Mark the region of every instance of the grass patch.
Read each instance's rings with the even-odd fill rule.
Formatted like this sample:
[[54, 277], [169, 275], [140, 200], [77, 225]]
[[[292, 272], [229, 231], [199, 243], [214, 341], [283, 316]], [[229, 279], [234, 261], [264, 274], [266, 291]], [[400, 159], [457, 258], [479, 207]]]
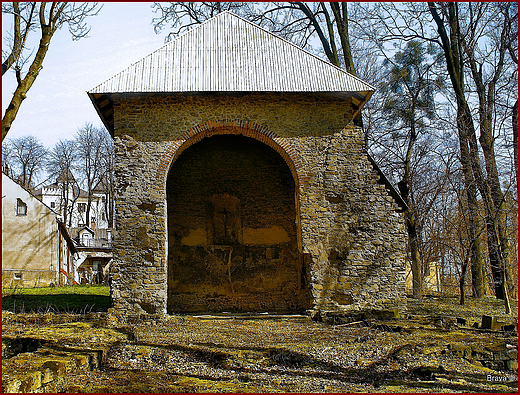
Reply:
[[100, 312], [106, 312], [110, 306], [111, 302], [110, 295], [110, 287], [98, 285], [94, 286], [76, 285], [78, 286], [50, 287], [32, 288], [2, 289], [2, 309], [16, 313], [31, 312], [60, 312], [77, 313]]
[[459, 302], [459, 296], [453, 297], [425, 297], [419, 300], [408, 297], [407, 302], [407, 311], [413, 314], [417, 314], [447, 316], [451, 316], [480, 321], [483, 314], [496, 317], [500, 319], [510, 320], [518, 316], [518, 299], [510, 298], [511, 314], [506, 314], [503, 300], [498, 299], [493, 296], [486, 296], [482, 298], [475, 298], [467, 295], [465, 304], [461, 306]]

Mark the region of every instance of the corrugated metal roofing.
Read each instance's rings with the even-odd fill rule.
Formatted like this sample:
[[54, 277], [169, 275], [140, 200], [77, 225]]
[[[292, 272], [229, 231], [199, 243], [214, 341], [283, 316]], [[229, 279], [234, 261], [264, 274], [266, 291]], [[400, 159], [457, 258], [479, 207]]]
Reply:
[[358, 78], [262, 28], [229, 12], [223, 12], [163, 46], [91, 90], [88, 94], [170, 92], [362, 92], [365, 101], [375, 89]]

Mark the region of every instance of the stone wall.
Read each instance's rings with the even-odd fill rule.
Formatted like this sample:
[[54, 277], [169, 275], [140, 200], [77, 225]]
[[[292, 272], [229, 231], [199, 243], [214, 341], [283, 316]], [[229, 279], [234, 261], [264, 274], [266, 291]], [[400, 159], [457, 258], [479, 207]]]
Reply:
[[285, 163], [294, 180], [296, 242], [306, 280], [304, 285], [310, 309], [340, 310], [385, 304], [396, 305], [404, 294], [404, 280], [406, 243], [404, 223], [399, 208], [384, 186], [377, 183], [379, 176], [367, 159], [361, 130], [347, 125], [353, 117], [349, 100], [311, 94], [241, 94], [229, 95], [181, 95], [137, 97], [121, 95], [114, 103], [116, 159], [116, 234], [114, 238], [114, 256], [112, 294], [114, 306], [117, 311], [159, 313], [167, 312], [168, 294], [168, 233], [166, 185], [169, 171], [185, 150], [208, 137], [216, 135], [243, 135], [257, 140], [272, 148]]

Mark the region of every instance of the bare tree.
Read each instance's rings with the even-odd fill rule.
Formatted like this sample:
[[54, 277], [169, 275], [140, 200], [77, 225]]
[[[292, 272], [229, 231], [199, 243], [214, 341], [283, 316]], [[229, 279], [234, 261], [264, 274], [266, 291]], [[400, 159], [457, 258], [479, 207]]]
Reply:
[[72, 214], [75, 202], [79, 196], [80, 189], [76, 180], [72, 172], [76, 159], [76, 149], [74, 141], [70, 140], [59, 140], [49, 153], [49, 157], [46, 163], [46, 168], [50, 177], [54, 178], [61, 192], [61, 196], [60, 203], [57, 210], [63, 215], [63, 223], [68, 225], [70, 227], [72, 223]]
[[[468, 5], [469, 22], [466, 36], [462, 41], [462, 45], [472, 77], [478, 98], [479, 128], [480, 133], [479, 141], [484, 157], [485, 175], [479, 188], [486, 207], [488, 229], [488, 246], [492, 268], [499, 266], [501, 270], [495, 270], [500, 279], [501, 286], [506, 282], [504, 277], [509, 266], [509, 243], [505, 226], [504, 194], [501, 187], [496, 154], [495, 150], [496, 132], [493, 122], [496, 115], [495, 104], [498, 100], [497, 86], [507, 67], [506, 58], [511, 38], [512, 20], [517, 19], [518, 15], [510, 17], [512, 3], [498, 3], [498, 5], [481, 3], [474, 6]], [[480, 25], [489, 26], [489, 32], [487, 36], [492, 42], [491, 48], [494, 53], [479, 48], [475, 43], [482, 37], [476, 27]], [[496, 18], [496, 14], [507, 16], [507, 18]], [[491, 65], [485, 63], [495, 60]]]
[[103, 173], [102, 167], [104, 154], [105, 154], [106, 136], [109, 133], [103, 128], [97, 128], [87, 122], [83, 127], [78, 130], [75, 139], [77, 153], [76, 162], [76, 168], [83, 178], [82, 183], [87, 193], [87, 202], [85, 214], [85, 222], [89, 227], [90, 223], [90, 212], [94, 195], [94, 189], [102, 179]]
[[13, 167], [11, 149], [9, 142], [7, 140], [2, 142], [2, 171], [7, 175], [12, 178], [14, 178], [12, 167]]
[[248, 2], [175, 2], [163, 3], [155, 2], [152, 6], [157, 14], [158, 11], [161, 15], [151, 21], [157, 34], [167, 25], [171, 25], [174, 30], [167, 36], [166, 40], [169, 41], [182, 32], [188, 30], [194, 25], [198, 25], [224, 11], [230, 11], [247, 18], [253, 13], [253, 9], [254, 3]]
[[41, 173], [46, 159], [47, 151], [41, 142], [35, 136], [24, 136], [19, 138], [11, 140], [7, 140], [7, 144], [3, 144], [9, 155], [9, 159], [5, 156], [5, 160], [9, 160], [9, 164], [11, 174], [16, 181], [26, 189], [32, 189], [37, 176]]
[[[478, 236], [481, 232], [479, 198], [483, 201], [486, 211], [485, 221], [490, 263], [496, 279], [495, 293], [502, 298], [501, 284], [505, 283], [500, 269], [505, 261], [501, 251], [507, 248], [507, 239], [500, 237], [498, 207], [498, 199], [493, 201], [491, 190], [497, 179], [505, 179], [499, 175], [498, 166], [493, 165], [492, 152], [497, 149], [496, 142], [497, 134], [492, 135], [491, 141], [486, 141], [485, 126], [480, 121], [487, 110], [479, 103], [478, 78], [482, 77], [486, 92], [479, 101], [483, 103], [490, 92], [498, 92], [499, 85], [504, 97], [516, 99], [516, 79], [504, 74], [503, 70], [504, 54], [503, 49], [508, 47], [513, 35], [507, 32], [512, 31], [518, 19], [514, 4], [500, 5], [496, 3], [379, 3], [372, 5], [363, 5], [362, 17], [356, 19], [356, 25], [366, 38], [379, 45], [381, 53], [391, 51], [391, 44], [418, 39], [440, 46], [444, 55], [446, 69], [451, 85], [447, 98], [455, 103], [459, 156], [464, 176], [470, 223], [470, 233], [476, 242], [467, 244], [472, 246], [471, 264], [473, 285], [477, 296], [484, 295], [485, 252], [483, 243]], [[492, 103], [498, 103], [491, 112], [493, 116], [492, 127], [503, 127], [503, 123], [496, 118], [498, 110], [514, 108], [514, 104], [501, 103], [496, 93], [492, 93]], [[472, 72], [469, 53], [475, 54], [477, 60]], [[494, 89], [492, 74], [498, 77]], [[484, 167], [480, 161], [480, 154], [485, 158]], [[481, 138], [477, 139], [478, 130]]]
[[[66, 24], [74, 41], [87, 36], [89, 29], [84, 21], [89, 16], [96, 15], [100, 9], [97, 3], [53, 2], [31, 2], [25, 3], [13, 2], [11, 3], [2, 3], [2, 13], [12, 15], [13, 19], [12, 30], [8, 35], [9, 42], [7, 51], [3, 51], [2, 76], [8, 71], [13, 69], [16, 77], [17, 86], [9, 105], [6, 110], [2, 122], [2, 140], [5, 138], [15, 119], [22, 103], [37, 77], [43, 66], [43, 63], [53, 36], [55, 32]], [[37, 34], [40, 33], [39, 45], [35, 50], [28, 47], [29, 38], [33, 33]]]
[[[496, 297], [506, 300], [506, 310], [508, 310], [506, 274], [508, 242], [503, 223], [503, 198], [496, 164], [491, 127], [493, 103], [496, 99], [495, 92], [495, 85], [502, 72], [507, 45], [502, 42], [509, 36], [505, 31], [509, 28], [508, 23], [499, 22], [498, 26], [493, 24], [494, 16], [486, 17], [499, 10], [486, 10], [481, 3], [477, 5], [469, 4], [465, 9], [465, 17], [461, 16], [458, 3], [439, 4], [429, 3], [429, 8], [438, 30], [447, 62], [447, 68], [457, 100], [459, 139], [461, 143], [461, 157], [466, 168], [465, 176], [467, 187], [478, 188], [483, 201], [486, 212], [487, 238], [490, 263], [494, 279]], [[479, 48], [476, 42], [485, 35], [489, 24], [502, 30], [496, 61], [492, 66], [491, 77], [484, 84], [483, 75], [484, 64], [477, 64], [475, 56]], [[470, 70], [476, 87], [479, 103], [479, 115], [480, 143], [485, 159], [485, 172], [481, 166], [475, 126], [468, 100], [464, 77], [465, 64]], [[464, 20], [469, 22], [464, 26]], [[463, 32], [460, 27], [466, 28]], [[491, 56], [488, 52], [485, 57]]]
[[[424, 160], [428, 158], [428, 139], [427, 135], [435, 118], [435, 108], [434, 97], [438, 89], [434, 69], [439, 59], [433, 48], [425, 46], [419, 41], [410, 41], [391, 58], [387, 58], [384, 63], [386, 72], [383, 80], [379, 85], [383, 97], [382, 104], [383, 125], [379, 125], [380, 131], [387, 130], [398, 154], [400, 180], [398, 184], [400, 193], [409, 208], [405, 214], [409, 243], [411, 266], [413, 278], [413, 295], [416, 299], [422, 296], [421, 227], [420, 211], [417, 205], [419, 198], [414, 189], [420, 176], [416, 173]], [[381, 145], [386, 146], [387, 141], [382, 141]]]
[[115, 215], [114, 199], [114, 141], [108, 133], [104, 133], [102, 143], [102, 156], [100, 165], [101, 169], [101, 179], [100, 184], [102, 185], [104, 192], [104, 204], [102, 209], [106, 217], [109, 229], [114, 227], [114, 213]]

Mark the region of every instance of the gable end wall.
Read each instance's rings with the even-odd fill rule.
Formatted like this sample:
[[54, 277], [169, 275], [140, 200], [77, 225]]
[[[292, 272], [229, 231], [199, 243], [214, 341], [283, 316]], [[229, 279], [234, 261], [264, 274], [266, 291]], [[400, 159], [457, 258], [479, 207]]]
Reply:
[[297, 187], [297, 219], [299, 231], [299, 248], [304, 257], [307, 283], [313, 309], [328, 310], [347, 310], [370, 306], [396, 306], [404, 296], [406, 237], [404, 222], [398, 206], [383, 185], [377, 183], [378, 175], [367, 159], [361, 130], [349, 125], [352, 115], [349, 101], [309, 94], [252, 94], [248, 95], [217, 95], [121, 97], [114, 102], [114, 136], [116, 148], [116, 234], [114, 238], [114, 259], [112, 283], [112, 297], [115, 310], [127, 313], [166, 313], [167, 267], [166, 179], [170, 166], [183, 148], [205, 136], [226, 133], [241, 133], [265, 142], [280, 153], [293, 173]]

